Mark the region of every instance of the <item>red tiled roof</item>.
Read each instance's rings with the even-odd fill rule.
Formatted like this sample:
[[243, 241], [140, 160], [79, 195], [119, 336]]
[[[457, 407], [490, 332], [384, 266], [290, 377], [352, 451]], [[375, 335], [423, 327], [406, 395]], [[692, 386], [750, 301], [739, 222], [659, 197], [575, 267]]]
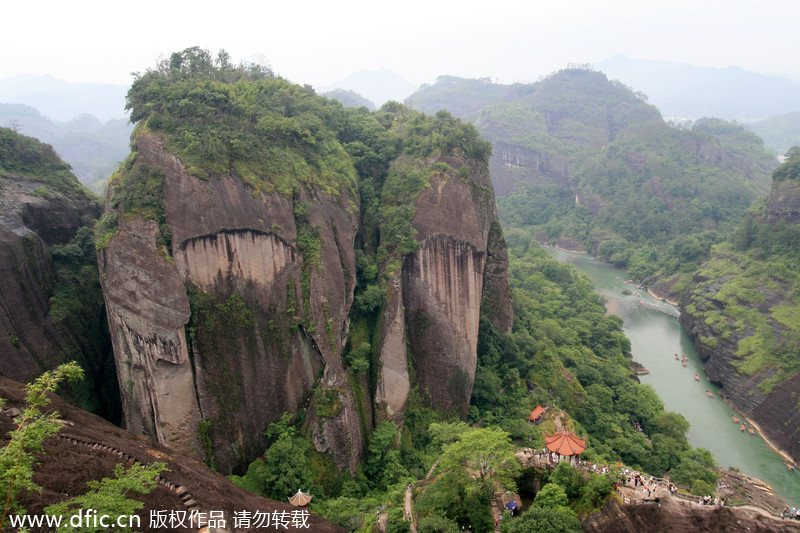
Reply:
[[546, 412], [546, 408], [541, 406], [537, 405], [533, 411], [531, 413], [529, 417], [529, 420], [533, 421], [540, 417], [540, 416]]
[[552, 435], [545, 435], [545, 446], [551, 451], [563, 456], [569, 456], [579, 454], [586, 450], [586, 439], [581, 439], [567, 431], [563, 431]]

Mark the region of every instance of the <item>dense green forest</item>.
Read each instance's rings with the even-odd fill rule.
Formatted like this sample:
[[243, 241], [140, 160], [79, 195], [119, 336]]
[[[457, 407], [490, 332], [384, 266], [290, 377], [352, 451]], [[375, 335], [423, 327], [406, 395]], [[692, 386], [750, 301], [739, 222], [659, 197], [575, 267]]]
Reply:
[[[584, 69], [568, 69], [553, 74], [534, 84], [498, 85], [486, 80], [469, 80], [447, 77], [409, 97], [408, 103], [424, 112], [444, 107], [460, 117], [473, 120], [481, 134], [494, 145], [532, 159], [532, 163], [509, 164], [505, 159], [493, 166], [493, 180], [513, 189], [497, 202], [505, 227], [526, 228], [554, 242], [562, 236], [577, 239], [591, 252], [629, 270], [637, 279], [695, 269], [709, 256], [710, 248], [736, 227], [753, 201], [768, 191], [770, 173], [777, 164], [760, 139], [740, 125], [716, 119], [700, 119], [689, 127], [665, 123], [656, 108], [646, 103], [646, 97], [615, 81], [609, 81], [602, 73]], [[565, 163], [562, 171], [546, 160], [555, 157]], [[495, 158], [504, 156], [495, 149]]]

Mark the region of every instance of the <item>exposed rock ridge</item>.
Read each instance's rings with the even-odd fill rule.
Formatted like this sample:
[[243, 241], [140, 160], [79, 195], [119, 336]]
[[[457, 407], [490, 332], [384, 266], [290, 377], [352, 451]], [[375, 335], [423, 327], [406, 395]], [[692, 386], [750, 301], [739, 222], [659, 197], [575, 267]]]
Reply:
[[800, 181], [792, 179], [788, 179], [779, 182], [773, 180], [773, 185], [768, 202], [767, 209], [768, 221], [773, 222], [781, 220], [789, 224], [795, 224], [800, 223]]

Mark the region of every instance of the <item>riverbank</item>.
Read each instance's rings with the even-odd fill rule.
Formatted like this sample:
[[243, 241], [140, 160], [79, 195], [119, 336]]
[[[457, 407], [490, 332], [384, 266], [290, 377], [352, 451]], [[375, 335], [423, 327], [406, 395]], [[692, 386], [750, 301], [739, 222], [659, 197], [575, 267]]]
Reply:
[[784, 461], [794, 465], [795, 463], [794, 459], [786, 452], [777, 447], [774, 443], [767, 438], [759, 425], [754, 422], [743, 414], [732, 404], [730, 400], [724, 397], [721, 397], [724, 403], [739, 416], [742, 421], [746, 420], [748, 425], [753, 427], [756, 433], [767, 445], [772, 451], [781, 457]]
[[679, 306], [679, 302], [676, 300], [660, 296], [656, 293], [649, 287], [646, 292], [653, 298], [671, 305], [677, 307]]
[[[704, 363], [697, 355], [694, 342], [677, 319], [679, 312], [676, 302], [666, 300], [664, 292], [647, 290], [647, 294], [640, 290], [641, 305], [632, 297], [622, 296], [622, 291], [630, 288], [625, 272], [586, 254], [574, 254], [549, 246], [549, 253], [560, 261], [572, 264], [591, 279], [597, 292], [607, 299], [606, 313], [620, 316], [624, 320], [623, 330], [631, 342], [631, 351], [637, 361], [650, 370], [650, 374], [637, 376], [642, 382], [653, 386], [667, 410], [681, 414], [690, 422], [689, 441], [693, 446], [709, 449], [720, 466], [734, 467], [769, 484], [784, 498], [796, 505], [800, 504], [800, 472], [789, 471], [785, 464], [791, 458], [766, 438], [761, 428], [753, 425], [760, 438], [750, 436], [731, 421], [731, 412], [740, 418], [745, 419], [720, 393], [718, 386], [711, 383], [698, 384], [693, 378], [696, 373], [704, 375]], [[684, 353], [689, 357], [687, 369], [674, 360], [674, 353]], [[706, 397], [705, 388], [709, 388], [718, 401], [714, 402]]]

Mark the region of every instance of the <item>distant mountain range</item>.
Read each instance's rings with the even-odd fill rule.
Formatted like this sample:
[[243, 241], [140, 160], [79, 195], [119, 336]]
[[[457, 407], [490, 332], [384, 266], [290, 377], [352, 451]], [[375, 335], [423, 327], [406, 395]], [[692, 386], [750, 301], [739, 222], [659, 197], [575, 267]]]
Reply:
[[764, 139], [765, 145], [771, 148], [777, 154], [781, 156], [786, 154], [792, 146], [800, 146], [800, 110], [795, 112], [774, 116], [764, 120], [746, 124], [746, 127]]
[[418, 85], [387, 69], [379, 69], [372, 71], [364, 70], [356, 72], [341, 81], [327, 86], [314, 88], [320, 93], [327, 93], [338, 89], [342, 89], [355, 92], [371, 101], [378, 107], [391, 100], [402, 102], [418, 89]]
[[69, 121], [82, 114], [91, 114], [103, 122], [113, 119], [127, 118], [127, 113], [124, 108], [128, 86], [93, 83], [72, 83], [57, 79], [49, 75], [39, 76], [22, 74], [10, 78], [0, 79], [0, 102], [11, 104], [24, 104], [35, 108], [45, 116], [57, 121]]
[[704, 117], [715, 117], [729, 120], [746, 121], [763, 119], [800, 110], [800, 83], [785, 77], [757, 73], [737, 67], [717, 68], [697, 67], [689, 64], [635, 59], [622, 55], [617, 55], [593, 66], [606, 74], [609, 79], [615, 79], [646, 95], [650, 103], [655, 104], [666, 118], [677, 118], [694, 119]]
[[102, 122], [92, 114], [83, 113], [68, 121], [59, 122], [42, 115], [36, 108], [22, 104], [0, 104], [0, 126], [15, 129], [18, 133], [34, 138], [51, 145], [62, 159], [71, 165], [73, 172], [80, 181], [98, 194], [103, 193], [107, 179], [129, 152], [129, 142], [133, 127], [126, 118], [112, 119]]

